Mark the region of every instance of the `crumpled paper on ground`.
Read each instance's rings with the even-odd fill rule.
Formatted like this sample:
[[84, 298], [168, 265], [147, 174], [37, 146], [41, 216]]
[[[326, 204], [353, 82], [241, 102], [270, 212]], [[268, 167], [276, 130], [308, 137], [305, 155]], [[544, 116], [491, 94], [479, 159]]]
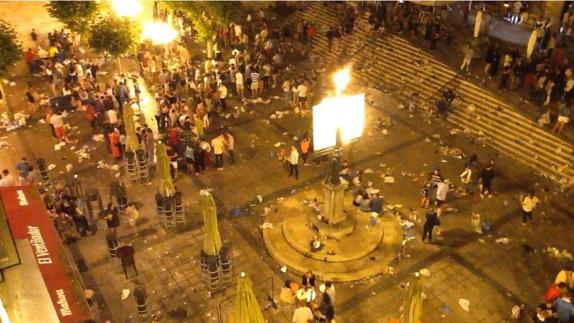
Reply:
[[458, 302], [459, 306], [464, 310], [468, 312], [470, 308], [469, 309], [470, 303], [470, 301], [466, 299], [462, 299], [462, 298], [458, 300]]

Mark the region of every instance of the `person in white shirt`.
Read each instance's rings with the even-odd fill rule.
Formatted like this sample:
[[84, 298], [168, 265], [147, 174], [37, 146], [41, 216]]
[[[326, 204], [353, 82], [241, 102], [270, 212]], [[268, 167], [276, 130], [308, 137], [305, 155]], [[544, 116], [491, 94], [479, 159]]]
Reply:
[[63, 118], [61, 112], [59, 111], [51, 116], [49, 121], [50, 125], [54, 128], [54, 132], [56, 136], [60, 141], [64, 141], [66, 140], [66, 136], [65, 131]]
[[244, 97], [244, 77], [242, 73], [238, 70], [236, 74], [235, 75], [235, 80], [237, 95], [241, 97]]
[[292, 145], [290, 154], [288, 158], [288, 160], [290, 168], [289, 176], [288, 177], [294, 176], [297, 181], [299, 173], [298, 170], [298, 165], [299, 153], [296, 147]]
[[222, 135], [219, 135], [212, 140], [211, 145], [213, 148], [213, 152], [215, 156], [215, 163], [216, 167], [219, 171], [223, 169], [223, 154], [225, 147], [225, 143], [224, 139]]
[[522, 225], [527, 225], [525, 224], [529, 221], [527, 220], [533, 220], [532, 213], [534, 209], [539, 203], [539, 201], [534, 192], [531, 191], [531, 192], [521, 200], [521, 204], [523, 212], [523, 220]]
[[107, 121], [111, 127], [116, 127], [118, 123], [118, 118], [117, 111], [114, 109], [110, 109], [106, 111], [106, 115]]
[[437, 184], [436, 195], [437, 206], [439, 206], [443, 204], [446, 200], [447, 195], [449, 187], [449, 182], [450, 181], [446, 180], [443, 182], [442, 181]]
[[302, 323], [313, 322], [314, 318], [313, 314], [311, 310], [305, 303], [301, 303], [298, 307], [294, 312], [292, 319], [292, 323]]
[[2, 175], [0, 181], [0, 187], [7, 187], [16, 186], [16, 182], [14, 178], [9, 172], [6, 168], [5, 170], [2, 171]]
[[226, 101], [225, 100], [227, 96], [228, 92], [227, 88], [223, 83], [219, 86], [218, 90], [219, 94], [219, 98], [222, 109], [222, 111], [226, 111], [227, 109]]
[[306, 85], [303, 83], [302, 83], [297, 87], [298, 97], [298, 104], [299, 104], [301, 109], [307, 108], [307, 102], [306, 104], [307, 98], [307, 93], [308, 89]]

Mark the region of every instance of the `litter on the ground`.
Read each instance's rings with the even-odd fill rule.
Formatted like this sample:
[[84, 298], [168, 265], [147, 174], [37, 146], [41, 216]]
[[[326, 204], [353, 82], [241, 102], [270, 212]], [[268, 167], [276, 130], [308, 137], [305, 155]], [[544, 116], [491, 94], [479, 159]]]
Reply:
[[464, 310], [468, 312], [470, 308], [470, 301], [466, 299], [462, 299], [462, 298], [458, 300], [458, 302], [459, 306]]

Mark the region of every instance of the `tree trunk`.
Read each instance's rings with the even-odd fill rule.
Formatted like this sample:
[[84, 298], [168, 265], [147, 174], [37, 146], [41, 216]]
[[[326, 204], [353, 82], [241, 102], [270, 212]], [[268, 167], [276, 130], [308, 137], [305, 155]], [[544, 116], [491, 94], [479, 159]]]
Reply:
[[207, 52], [206, 50], [207, 57], [208, 59], [212, 59], [213, 57], [213, 46], [211, 41], [207, 41]]
[[11, 118], [13, 114], [13, 112], [10, 107], [8, 100], [8, 95], [5, 90], [4, 87], [2, 80], [0, 80], [0, 98], [1, 96], [0, 103], [0, 108], [5, 108], [8, 115]]
[[121, 74], [122, 72], [121, 63], [121, 59], [118, 55], [117, 59], [118, 73]]

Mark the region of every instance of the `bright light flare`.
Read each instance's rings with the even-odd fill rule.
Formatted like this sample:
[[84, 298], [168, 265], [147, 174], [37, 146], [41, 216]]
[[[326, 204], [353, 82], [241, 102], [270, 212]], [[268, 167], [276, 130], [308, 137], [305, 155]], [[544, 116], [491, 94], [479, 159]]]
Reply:
[[5, 323], [9, 323], [11, 322], [9, 318], [8, 314], [3, 304], [1, 298], [0, 301], [0, 322]]
[[112, 7], [117, 16], [133, 18], [140, 14], [144, 10], [140, 0], [111, 0]]
[[341, 138], [342, 144], [347, 144], [352, 141], [358, 139], [363, 133], [365, 122], [365, 94], [359, 94], [352, 96], [343, 96], [324, 98], [320, 104], [313, 107], [313, 140], [314, 148], [319, 151], [325, 149], [336, 146], [337, 128], [341, 129]]
[[162, 44], [166, 44], [171, 42], [177, 38], [178, 34], [176, 30], [173, 27], [166, 23], [156, 22], [149, 22], [144, 24], [142, 34], [142, 38], [151, 40], [153, 44], [157, 45]]
[[345, 89], [350, 82], [351, 78], [350, 71], [350, 67], [341, 70], [335, 73], [333, 77], [336, 89], [336, 95], [340, 95]]

